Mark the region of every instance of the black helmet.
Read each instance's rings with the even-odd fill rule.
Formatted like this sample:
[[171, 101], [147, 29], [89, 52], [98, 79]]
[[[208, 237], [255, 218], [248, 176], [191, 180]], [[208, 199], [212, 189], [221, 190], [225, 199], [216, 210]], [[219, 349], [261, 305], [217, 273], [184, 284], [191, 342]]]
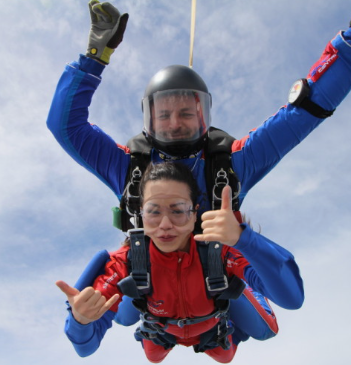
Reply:
[[151, 79], [145, 91], [142, 103], [142, 107], [144, 115], [144, 133], [146, 137], [154, 147], [168, 154], [175, 156], [185, 156], [199, 151], [202, 147], [211, 123], [210, 115], [211, 101], [211, 96], [203, 79], [194, 71], [188, 67], [180, 65], [174, 65], [165, 68], [156, 73]]

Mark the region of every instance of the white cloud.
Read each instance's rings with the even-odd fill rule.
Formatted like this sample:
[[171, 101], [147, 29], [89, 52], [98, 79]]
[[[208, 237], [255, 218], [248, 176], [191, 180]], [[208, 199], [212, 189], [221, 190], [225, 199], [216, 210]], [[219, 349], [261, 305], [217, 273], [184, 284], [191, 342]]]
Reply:
[[[114, 249], [123, 237], [111, 225], [111, 207], [117, 203], [114, 194], [98, 180], [66, 156], [47, 129], [45, 123], [53, 92], [65, 64], [85, 52], [89, 26], [88, 1], [54, 0], [3, 2], [0, 9], [3, 31], [0, 100], [0, 264], [2, 301], [0, 313], [0, 337], [2, 345], [2, 365], [24, 362], [28, 364], [95, 363], [111, 361], [115, 357], [127, 364], [146, 364], [145, 356], [131, 334], [134, 330], [117, 327], [111, 330], [98, 352], [91, 357], [80, 360], [62, 331], [65, 315], [64, 296], [53, 284], [59, 278], [73, 283], [91, 256], [101, 248]], [[350, 105], [348, 97], [332, 118], [314, 132], [249, 193], [243, 208], [255, 223], [261, 225], [263, 233], [293, 252], [300, 266], [306, 289], [306, 302], [302, 309], [293, 312], [276, 309], [281, 329], [277, 338], [262, 343], [252, 340], [240, 345], [235, 362], [275, 364], [317, 363], [321, 365], [333, 363], [344, 364], [349, 358], [347, 346], [350, 298], [348, 293], [350, 224], [350, 160], [349, 125]], [[198, 2], [194, 57], [194, 67], [205, 79], [213, 96], [213, 124], [240, 138], [285, 103], [288, 90], [294, 80], [307, 74], [309, 68], [318, 58], [328, 40], [348, 24], [351, 13], [343, 0], [323, 3], [316, 0], [287, 2], [272, 0], [261, 2], [223, 0], [219, 2]], [[90, 117], [119, 142], [124, 143], [142, 128], [140, 100], [148, 80], [160, 68], [176, 63], [187, 64], [189, 48], [190, 2], [171, 1], [121, 0], [117, 4], [121, 10], [130, 12], [130, 19], [124, 41], [114, 54], [92, 103]], [[195, 355], [191, 349], [176, 348], [163, 363], [215, 363], [204, 355]]]

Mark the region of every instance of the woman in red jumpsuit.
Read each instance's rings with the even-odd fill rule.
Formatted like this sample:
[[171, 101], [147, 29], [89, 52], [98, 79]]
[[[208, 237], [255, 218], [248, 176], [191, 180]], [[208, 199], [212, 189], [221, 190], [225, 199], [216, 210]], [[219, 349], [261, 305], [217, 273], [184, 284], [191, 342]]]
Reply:
[[[246, 282], [249, 286], [277, 304], [288, 309], [297, 309], [302, 305], [304, 298], [303, 286], [298, 267], [291, 253], [251, 229], [247, 224], [239, 224], [232, 212], [230, 186], [224, 187], [222, 194], [222, 205], [220, 210], [207, 212], [202, 215], [203, 234], [193, 236], [196, 212], [197, 185], [191, 173], [184, 165], [173, 163], [163, 163], [149, 166], [143, 177], [140, 188], [144, 232], [150, 239], [149, 249], [151, 268], [152, 293], [146, 296], [147, 310], [151, 315], [184, 321], [201, 317], [205, 319], [194, 324], [178, 325], [173, 322], [164, 327], [165, 334], [173, 336], [176, 344], [196, 347], [200, 343], [201, 335], [215, 329], [215, 334], [221, 318], [210, 315], [216, 312], [214, 300], [207, 296], [202, 266], [197, 249], [197, 241], [217, 241], [223, 244], [222, 257], [228, 278], [235, 275]], [[123, 295], [118, 285], [121, 280], [129, 276], [127, 255], [131, 246], [125, 245], [118, 250], [110, 254], [110, 259], [105, 266], [105, 272], [97, 277], [92, 287], [88, 287], [80, 291], [61, 281], [56, 282], [59, 287], [67, 296], [70, 306], [65, 331], [80, 356], [88, 356], [97, 349], [107, 329], [111, 327]], [[231, 362], [238, 347], [232, 341], [231, 334], [228, 334], [228, 347], [216, 346], [203, 351], [217, 361], [223, 363]], [[161, 362], [173, 348], [154, 343], [151, 339], [142, 338], [142, 342], [145, 353], [149, 361], [156, 363]], [[273, 311], [269, 319], [272, 328], [278, 329]], [[235, 330], [235, 324], [227, 319], [226, 326]], [[246, 289], [242, 295], [250, 296], [250, 292]]]

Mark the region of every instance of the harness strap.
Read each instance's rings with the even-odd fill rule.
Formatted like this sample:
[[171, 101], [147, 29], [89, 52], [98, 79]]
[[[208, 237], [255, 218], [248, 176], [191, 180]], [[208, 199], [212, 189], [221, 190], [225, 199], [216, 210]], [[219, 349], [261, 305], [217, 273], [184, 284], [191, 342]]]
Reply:
[[192, 325], [200, 323], [212, 318], [221, 318], [225, 316], [229, 309], [229, 300], [227, 306], [222, 309], [218, 309], [210, 314], [209, 315], [192, 318], [173, 319], [173, 318], [155, 316], [147, 311], [141, 314], [140, 317], [141, 321], [148, 324], [157, 329], [157, 332], [161, 333], [165, 331], [168, 327], [168, 325], [176, 325], [181, 328], [187, 325]]
[[226, 301], [232, 299], [238, 299], [245, 289], [245, 283], [235, 275], [231, 277], [229, 281], [226, 275], [224, 265], [222, 258], [222, 251], [223, 245], [218, 242], [213, 242], [203, 243], [199, 242], [197, 246], [203, 269], [208, 297], [213, 298], [214, 297], [217, 308], [222, 308], [227, 305]]
[[[208, 198], [212, 203], [212, 209], [220, 209], [221, 203], [221, 192], [223, 187], [229, 183], [232, 189], [232, 201], [233, 211], [238, 211], [240, 206], [239, 197], [241, 186], [238, 178], [232, 168], [231, 157], [231, 148], [232, 144], [235, 139], [227, 133], [215, 127], [210, 127], [204, 144], [205, 166], [205, 178]], [[125, 185], [128, 186], [129, 195], [124, 191], [119, 208], [112, 208], [113, 212], [113, 225], [126, 233], [128, 229], [137, 228], [130, 223], [131, 216], [136, 217], [134, 212], [138, 212], [139, 205], [137, 188], [138, 184], [136, 180], [131, 184], [133, 181], [133, 171], [139, 170], [142, 174], [151, 160], [152, 147], [142, 132], [127, 142], [130, 152], [131, 157], [129, 171], [126, 176]], [[201, 225], [201, 220], [197, 220], [195, 227], [195, 232], [202, 232]], [[127, 209], [128, 204], [133, 214], [128, 214]], [[142, 220], [138, 220], [139, 227], [142, 227]]]
[[[239, 180], [232, 167], [231, 156], [231, 146], [235, 139], [227, 133], [215, 127], [211, 127], [208, 132], [208, 137], [205, 143], [205, 174], [208, 197], [212, 200], [212, 210], [218, 210], [221, 206], [221, 193], [224, 186], [229, 184], [232, 189], [232, 207], [233, 211], [238, 211], [240, 207], [239, 196], [241, 188], [240, 180]], [[211, 185], [207, 184], [211, 181]]]
[[174, 347], [177, 343], [176, 337], [175, 336], [168, 333], [161, 334], [152, 332], [145, 330], [142, 326], [137, 328], [134, 334], [134, 336], [137, 341], [141, 341], [143, 339], [149, 340], [153, 342], [154, 344], [162, 346], [165, 350], [167, 350]]
[[219, 346], [225, 350], [228, 350], [232, 345], [231, 341], [229, 341], [228, 336], [234, 333], [235, 329], [231, 321], [229, 321], [225, 318], [222, 318], [218, 324], [208, 331], [200, 335], [200, 343], [193, 346], [195, 352], [197, 353], [206, 351], [215, 348]]
[[218, 291], [225, 291], [228, 287], [228, 280], [226, 275], [224, 274], [222, 256], [221, 258], [222, 249], [222, 245], [218, 242], [208, 242], [208, 257], [207, 264], [208, 276], [205, 278], [207, 289], [211, 296], [218, 294]]
[[149, 255], [148, 246], [145, 241], [144, 229], [132, 229], [128, 230], [130, 238], [130, 253], [132, 257], [130, 257], [131, 269], [130, 275], [119, 282], [118, 285], [120, 289], [124, 294], [134, 298], [140, 298], [141, 295], [148, 294], [151, 290], [151, 286], [149, 266]]

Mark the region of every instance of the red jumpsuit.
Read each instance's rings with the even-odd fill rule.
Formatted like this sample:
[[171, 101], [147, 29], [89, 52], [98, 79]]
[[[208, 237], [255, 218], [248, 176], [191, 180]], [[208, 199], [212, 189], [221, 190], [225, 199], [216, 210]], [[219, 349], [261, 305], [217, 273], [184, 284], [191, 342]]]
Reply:
[[[208, 300], [202, 266], [195, 242], [192, 238], [189, 253], [180, 251], [168, 253], [161, 253], [151, 241], [150, 248], [151, 275], [153, 291], [151, 295], [147, 297], [147, 308], [150, 313], [159, 317], [182, 318], [192, 318], [207, 315], [215, 310], [213, 298]], [[117, 284], [120, 280], [129, 275], [127, 265], [127, 254], [130, 247], [124, 247], [110, 254], [111, 261], [107, 263], [105, 275], [101, 275], [95, 280], [94, 288], [100, 291], [107, 299], [116, 293], [123, 295], [118, 289]], [[182, 327], [170, 324], [165, 331], [176, 336], [178, 344], [188, 346], [197, 345], [200, 340], [200, 335], [214, 327], [220, 321], [214, 317], [203, 322]], [[222, 251], [223, 260], [227, 261], [226, 269], [229, 276], [236, 275], [244, 280], [244, 269], [249, 263], [240, 252], [225, 245]], [[143, 345], [146, 356], [152, 362], [159, 362], [163, 360], [171, 349], [166, 350], [161, 346], [144, 339]], [[235, 354], [236, 346], [234, 343], [228, 351], [219, 347], [205, 352], [219, 362], [226, 363], [231, 361]], [[121, 298], [110, 310], [117, 311]], [[230, 259], [225, 259], [230, 250]]]

